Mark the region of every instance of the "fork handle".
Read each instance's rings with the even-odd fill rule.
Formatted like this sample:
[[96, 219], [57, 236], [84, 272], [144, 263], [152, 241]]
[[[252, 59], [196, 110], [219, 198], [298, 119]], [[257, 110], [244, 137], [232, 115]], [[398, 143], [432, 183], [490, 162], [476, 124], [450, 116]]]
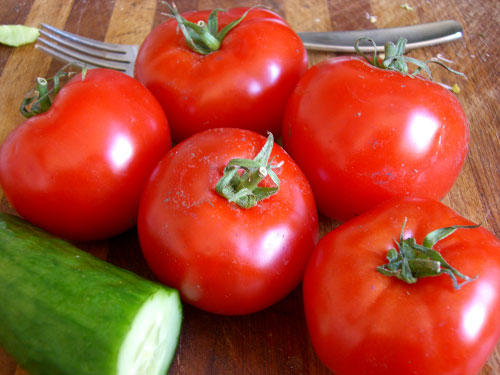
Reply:
[[[401, 37], [407, 39], [406, 50], [410, 49], [434, 45], [451, 41], [461, 38], [463, 35], [463, 28], [459, 22], [452, 20], [441, 21], [402, 27], [398, 27], [381, 29], [376, 29], [345, 31], [317, 32], [299, 32], [298, 34], [307, 48], [313, 50], [345, 52], [355, 52], [354, 44], [358, 39], [367, 37], [373, 39], [377, 46], [377, 50], [384, 51], [384, 44], [388, 41], [396, 42]], [[361, 51], [373, 51], [373, 46], [363, 41], [359, 44]]]

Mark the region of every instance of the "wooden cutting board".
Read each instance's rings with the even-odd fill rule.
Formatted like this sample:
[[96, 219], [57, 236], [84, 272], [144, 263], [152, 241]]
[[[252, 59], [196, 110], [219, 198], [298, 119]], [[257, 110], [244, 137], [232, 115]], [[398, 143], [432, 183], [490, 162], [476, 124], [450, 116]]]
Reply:
[[[498, 61], [500, 57], [497, 37], [500, 23], [500, 7], [497, 0], [486, 0], [479, 2], [472, 0], [411, 0], [406, 3], [412, 8], [400, 6], [405, 2], [386, 0], [287, 0], [239, 1], [182, 0], [176, 3], [181, 11], [219, 7], [245, 6], [263, 4], [282, 15], [296, 31], [324, 31], [329, 30], [392, 27], [454, 18], [464, 25], [465, 37], [453, 43], [412, 51], [411, 56], [424, 60], [437, 56], [452, 61], [452, 66], [464, 72], [469, 79], [457, 79], [442, 71], [434, 69], [435, 80], [459, 84], [461, 92], [458, 96], [470, 121], [471, 145], [467, 162], [456, 184], [443, 201], [458, 212], [500, 236], [500, 132], [499, 104], [500, 98]], [[170, 374], [327, 374], [328, 370], [317, 359], [309, 342], [302, 309], [301, 292], [298, 288], [285, 299], [267, 310], [245, 317], [220, 317], [186, 306], [183, 331], [179, 347]], [[89, 0], [3, 0], [0, 9], [0, 24], [22, 24], [37, 26], [43, 22], [92, 38], [118, 43], [140, 43], [152, 28], [163, 20], [164, 7], [158, 0], [117, 0], [113, 1]], [[14, 49], [0, 45], [0, 142], [22, 119], [17, 110], [24, 95], [30, 88], [35, 77], [53, 74], [61, 65], [30, 46]], [[79, 246], [115, 264], [147, 277], [151, 274], [141, 255], [135, 230], [112, 239]], [[25, 374], [10, 357], [0, 348], [0, 375]], [[484, 375], [500, 374], [500, 345], [479, 374]], [[314, 64], [334, 54], [310, 52], [310, 63]], [[321, 234], [327, 232], [337, 224], [321, 217]], [[3, 198], [0, 210], [7, 211], [12, 210]]]

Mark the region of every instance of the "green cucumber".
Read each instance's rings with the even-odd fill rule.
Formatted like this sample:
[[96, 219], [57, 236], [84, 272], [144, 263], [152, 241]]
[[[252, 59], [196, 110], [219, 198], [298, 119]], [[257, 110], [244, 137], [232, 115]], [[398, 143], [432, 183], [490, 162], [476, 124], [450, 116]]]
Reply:
[[39, 36], [39, 29], [23, 25], [0, 25], [0, 44], [4, 44], [9, 46], [16, 47], [27, 44], [35, 42]]
[[33, 375], [165, 375], [175, 353], [179, 338], [182, 318], [182, 309], [179, 293], [175, 290], [142, 278], [130, 272], [114, 266], [78, 249], [69, 243], [54, 237], [14, 216], [0, 213], [0, 345], [17, 360], [19, 364]]

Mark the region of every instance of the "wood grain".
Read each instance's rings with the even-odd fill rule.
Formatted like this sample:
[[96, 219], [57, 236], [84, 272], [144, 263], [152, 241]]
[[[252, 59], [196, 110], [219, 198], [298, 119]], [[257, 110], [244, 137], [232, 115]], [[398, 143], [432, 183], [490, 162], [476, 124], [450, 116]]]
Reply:
[[[491, 230], [496, 236], [500, 236], [500, 116], [498, 111], [500, 99], [498, 60], [500, 56], [500, 48], [496, 39], [500, 22], [500, 8], [497, 0], [449, 0], [443, 1], [421, 0], [408, 1], [412, 11], [401, 7], [401, 3], [388, 0], [313, 0], [309, 1], [289, 0], [242, 1], [216, 0], [183, 0], [176, 3], [181, 11], [212, 8], [262, 4], [283, 15], [296, 31], [324, 31], [330, 29], [353, 29], [397, 26], [454, 18], [465, 26], [464, 38], [449, 44], [412, 51], [411, 56], [422, 59], [440, 56], [452, 61], [452, 65], [465, 73], [468, 79], [457, 78], [437, 69], [433, 70], [435, 79], [451, 84], [457, 83], [462, 90], [458, 97], [464, 108], [470, 122], [471, 144], [468, 158], [458, 181], [443, 201], [463, 215]], [[186, 305], [182, 337], [170, 374], [329, 374], [328, 370], [319, 362], [311, 347], [304, 321], [300, 286], [276, 305], [259, 313], [241, 317], [224, 317], [208, 314]], [[16, 0], [3, 0], [0, 9], [0, 24], [20, 23], [36, 27], [42, 22], [93, 38], [118, 43], [140, 43], [150, 30], [166, 18], [161, 14], [166, 8], [157, 0], [116, 0], [111, 2], [98, 0], [28, 0], [20, 2]], [[61, 64], [28, 46], [14, 49], [0, 45], [0, 143], [22, 120], [17, 107], [35, 78], [55, 71]], [[76, 245], [114, 264], [149, 278], [154, 279], [141, 254], [135, 230], [105, 241]], [[25, 374], [10, 356], [0, 349], [0, 375], [18, 375]], [[500, 374], [500, 344], [482, 370], [480, 375]], [[310, 52], [310, 63], [315, 64], [335, 54]], [[330, 230], [338, 224], [321, 216], [321, 234]], [[13, 211], [3, 198], [0, 207], [1, 211]]]

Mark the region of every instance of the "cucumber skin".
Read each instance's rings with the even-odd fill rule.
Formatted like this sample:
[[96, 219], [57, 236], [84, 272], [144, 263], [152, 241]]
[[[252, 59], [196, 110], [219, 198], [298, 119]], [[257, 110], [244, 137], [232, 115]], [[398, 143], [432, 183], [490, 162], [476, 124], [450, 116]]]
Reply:
[[[177, 291], [139, 277], [133, 273], [114, 266], [78, 249], [66, 241], [54, 237], [40, 229], [14, 216], [0, 213], [0, 346], [16, 359], [18, 363], [32, 375], [115, 375], [119, 349], [137, 312], [146, 300], [161, 289], [178, 295]], [[182, 308], [179, 302], [180, 314]]]

